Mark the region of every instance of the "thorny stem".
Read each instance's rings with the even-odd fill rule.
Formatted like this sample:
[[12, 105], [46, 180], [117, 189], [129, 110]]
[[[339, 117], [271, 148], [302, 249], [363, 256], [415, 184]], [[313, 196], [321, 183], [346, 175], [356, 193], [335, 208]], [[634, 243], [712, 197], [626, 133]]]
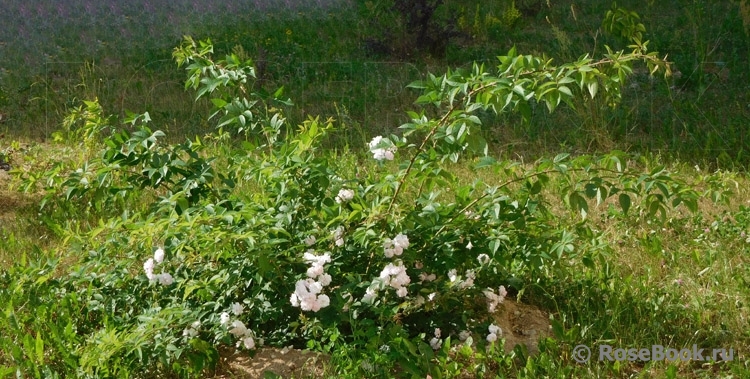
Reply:
[[[389, 213], [394, 205], [407, 177], [408, 177], [415, 162], [418, 157], [423, 151], [426, 144], [437, 131], [439, 127], [443, 126], [447, 121], [455, 109], [455, 104], [451, 104], [448, 110], [441, 118], [438, 122], [430, 131], [424, 139], [412, 158], [411, 159], [407, 168], [399, 181], [398, 186], [390, 203], [386, 213]], [[489, 87], [497, 84], [497, 82], [492, 82], [483, 85], [471, 91], [467, 95], [467, 101], [478, 92], [479, 92]]]
[[[449, 108], [436, 124], [425, 137], [410, 161], [399, 182], [395, 192], [385, 214], [389, 214], [395, 203], [417, 159], [424, 149], [428, 142], [441, 126], [445, 125], [456, 108], [455, 104], [451, 103]], [[630, 56], [622, 57], [621, 55], [616, 58], [607, 58], [587, 64], [592, 67], [632, 61], [638, 59], [646, 60], [657, 63], [663, 63], [660, 59], [641, 52], [634, 53]], [[497, 85], [498, 81], [493, 81], [475, 88], [466, 95], [465, 101], [469, 102], [473, 96], [489, 87]], [[555, 170], [547, 170], [545, 171], [509, 181], [501, 185], [500, 188], [504, 187], [513, 183], [547, 173], [555, 172]], [[473, 201], [460, 212], [462, 213], [489, 194], [485, 194]], [[441, 233], [457, 216], [455, 216], [438, 230], [437, 234]], [[374, 254], [374, 250], [370, 256], [366, 270], [368, 273]], [[533, 71], [519, 73], [525, 75], [533, 73]], [[555, 70], [541, 69], [540, 71], [553, 71]], [[669, 72], [667, 64], [667, 74]]]
[[[400, 180], [386, 212], [386, 214], [389, 214], [398, 197], [406, 179], [408, 176], [417, 158], [422, 151], [429, 140], [436, 132], [438, 128], [446, 122], [455, 108], [454, 104], [451, 104], [450, 108], [432, 129], [424, 139], [412, 158], [411, 159], [407, 168]], [[375, 251], [373, 250], [370, 255], [365, 273], [369, 273], [370, 265], [374, 257]], [[477, 91], [473, 90], [469, 96]]]
[[[438, 128], [446, 124], [450, 116], [455, 109], [455, 104], [452, 103], [450, 107], [446, 113], [430, 131], [423, 141], [410, 161], [408, 166], [403, 176], [399, 181], [398, 186], [389, 206], [387, 212], [390, 212], [395, 203], [403, 185], [420, 153], [422, 153], [425, 146], [430, 139], [436, 132]], [[591, 67], [627, 62], [640, 59], [647, 60], [658, 63], [662, 62], [660, 59], [647, 54], [639, 53], [632, 56], [618, 57], [617, 59], [607, 58], [587, 64]], [[478, 87], [467, 94], [467, 102], [479, 92], [498, 83], [496, 80]], [[520, 75], [526, 75], [536, 71], [521, 72]], [[542, 69], [541, 71], [555, 71], [548, 69]]]

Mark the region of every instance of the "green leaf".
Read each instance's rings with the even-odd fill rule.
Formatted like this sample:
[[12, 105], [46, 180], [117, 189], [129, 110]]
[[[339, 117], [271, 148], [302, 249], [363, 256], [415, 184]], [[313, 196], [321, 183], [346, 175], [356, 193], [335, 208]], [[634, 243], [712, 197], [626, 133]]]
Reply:
[[649, 204], [649, 206], [648, 213], [649, 217], [654, 217], [659, 210], [660, 208], [660, 202], [655, 200]]
[[496, 164], [497, 163], [496, 159], [490, 156], [481, 157], [474, 167], [477, 168], [490, 167]]
[[493, 254], [496, 253], [500, 246], [500, 240], [498, 239], [492, 239], [489, 244], [490, 250]]
[[218, 98], [212, 98], [211, 101], [214, 105], [214, 106], [218, 108], [222, 108], [228, 104], [225, 100]]
[[478, 154], [482, 154], [486, 157], [488, 153], [488, 145], [486, 141], [480, 134], [476, 133], [469, 133], [466, 138], [466, 144], [469, 150], [473, 153]]
[[689, 199], [685, 198], [687, 199], [683, 199], [683, 203], [692, 213], [696, 213], [698, 210], [698, 205], [696, 200], [694, 199]]
[[427, 86], [426, 82], [422, 81], [415, 81], [411, 83], [409, 83], [406, 87], [406, 88], [419, 89], [425, 89], [428, 87]]
[[37, 331], [35, 345], [36, 358], [37, 364], [43, 364], [44, 360], [44, 343], [41, 337], [41, 335], [39, 331]]
[[432, 360], [434, 357], [434, 352], [431, 347], [427, 344], [423, 342], [420, 341], [418, 347], [419, 352], [423, 358], [424, 359], [428, 360]]
[[588, 210], [588, 204], [585, 198], [584, 198], [577, 192], [572, 192], [569, 197], [569, 202], [570, 206], [573, 210], [580, 211], [583, 218], [587, 218], [586, 217]]
[[416, 346], [409, 340], [405, 338], [401, 338], [402, 343], [407, 349], [411, 355], [416, 357], [419, 356]]
[[568, 87], [563, 85], [564, 86], [559, 86], [558, 89], [559, 92], [564, 94], [568, 96], [569, 97], [573, 97], [573, 95], [571, 91]]
[[619, 202], [620, 205], [623, 211], [623, 213], [627, 214], [629, 209], [630, 209], [631, 204], [631, 200], [629, 195], [625, 193], [621, 193], [618, 198]]
[[542, 189], [542, 184], [540, 180], [536, 180], [531, 187], [530, 192], [531, 195], [536, 195], [540, 193]]
[[189, 207], [188, 201], [185, 197], [181, 196], [176, 200], [176, 210], [178, 214], [181, 214], [186, 211]]
[[562, 154], [558, 154], [553, 160], [554, 163], [559, 163], [564, 160], [570, 156], [570, 154], [566, 153], [560, 153]]
[[656, 182], [655, 184], [660, 191], [661, 191], [665, 198], [666, 198], [670, 197], [670, 193], [665, 183], [661, 182]]
[[595, 183], [587, 183], [585, 186], [585, 192], [587, 197], [590, 198], [594, 198], [597, 194], [599, 186]]
[[598, 81], [595, 80], [587, 84], [588, 89], [591, 96], [593, 98], [595, 97], [598, 91]]
[[276, 90], [273, 95], [273, 96], [275, 99], [279, 99], [283, 94], [284, 90], [284, 86], [282, 86]]
[[458, 141], [462, 141], [466, 134], [468, 130], [467, 126], [464, 122], [459, 128], [458, 132], [457, 133], [456, 138]]
[[679, 197], [674, 197], [672, 201], [672, 207], [675, 208], [679, 206], [682, 202], [682, 199]]
[[652, 170], [649, 175], [653, 177], [658, 175], [662, 173], [665, 169], [665, 166], [661, 165], [659, 166], [658, 166], [653, 169]]

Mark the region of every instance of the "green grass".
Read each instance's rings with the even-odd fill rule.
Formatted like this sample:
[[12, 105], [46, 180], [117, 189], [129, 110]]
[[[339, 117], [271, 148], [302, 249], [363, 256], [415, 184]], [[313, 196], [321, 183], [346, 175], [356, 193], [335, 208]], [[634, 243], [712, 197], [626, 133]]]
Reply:
[[[364, 131], [344, 134], [340, 143], [363, 144], [363, 134], [378, 134], [399, 126], [416, 96], [404, 86], [429, 72], [441, 73], [447, 67], [482, 61], [489, 63], [515, 45], [521, 53], [547, 54], [558, 62], [569, 61], [585, 53], [600, 55], [605, 44], [624, 49], [625, 43], [600, 32], [601, 20], [611, 4], [604, 2], [556, 2], [548, 6], [541, 1], [537, 10], [519, 19], [512, 28], [486, 29], [473, 41], [466, 35], [448, 44], [445, 59], [435, 59], [417, 52], [406, 58], [374, 54], [367, 50], [368, 33], [377, 34], [352, 5], [335, 14], [305, 9], [298, 13], [282, 7], [265, 13], [249, 12], [236, 19], [196, 23], [182, 29], [197, 38], [211, 37], [220, 52], [228, 52], [238, 46], [265, 66], [262, 86], [270, 91], [283, 85], [298, 104], [290, 115], [292, 123], [303, 121], [306, 114], [338, 117], [350, 128]], [[747, 161], [747, 92], [743, 85], [747, 80], [748, 43], [737, 4], [730, 2], [683, 1], [676, 3], [617, 3], [640, 14], [651, 49], [668, 56], [678, 74], [670, 80], [650, 79], [641, 74], [631, 79], [622, 104], [613, 110], [598, 102], [578, 105], [577, 111], [562, 110], [551, 116], [540, 108], [527, 126], [511, 115], [487, 121], [486, 134], [494, 136], [496, 152], [507, 155], [538, 155], [541, 150], [606, 151], [612, 148], [644, 152], [657, 150], [682, 159], [722, 167], [743, 167]], [[152, 17], [125, 26], [125, 35], [97, 25], [91, 34], [104, 45], [92, 51], [77, 51], [65, 41], [75, 41], [80, 33], [71, 26], [59, 30], [55, 44], [61, 51], [30, 62], [22, 62], [30, 56], [12, 44], [3, 46], [6, 52], [0, 82], [0, 113], [5, 114], [0, 129], [10, 136], [38, 139], [49, 138], [68, 110], [80, 100], [98, 97], [106, 110], [120, 116], [126, 111], [149, 111], [156, 123], [177, 134], [194, 135], [212, 128], [205, 120], [207, 104], [192, 102], [182, 90], [182, 75], [170, 60], [170, 49], [179, 42], [179, 31], [159, 32], [160, 22]], [[486, 12], [502, 13], [504, 1], [486, 3]], [[132, 42], [122, 37], [150, 33], [154, 38]], [[471, 11], [462, 13], [466, 23], [476, 22]], [[460, 10], [474, 7], [457, 3]], [[169, 17], [188, 17], [175, 12]]]
[[[613, 109], [597, 101], [579, 102], [575, 110], [560, 109], [551, 115], [540, 106], [525, 125], [517, 115], [484, 116], [484, 129], [494, 155], [527, 163], [559, 152], [594, 153], [620, 149], [643, 155], [636, 165], [644, 170], [665, 163], [681, 179], [706, 192], [716, 183], [734, 193], [728, 203], [712, 203], [708, 191], [695, 215], [679, 207], [662, 226], [638, 209], [626, 217], [605, 203], [588, 214], [607, 246], [605, 259], [593, 270], [574, 260], [568, 277], [526, 278], [528, 284], [520, 299], [551, 313], [561, 332], [542, 342], [542, 354], [529, 358], [520, 353], [456, 354], [440, 365], [457, 376], [543, 377], [682, 378], [746, 377], [750, 372], [750, 333], [747, 328], [750, 309], [750, 183], [743, 173], [748, 162], [748, 40], [735, 2], [678, 1], [674, 2], [617, 2], [639, 13], [652, 48], [670, 56], [680, 74], [673, 79], [651, 79], [640, 70], [630, 81], [621, 104]], [[394, 133], [418, 95], [404, 86], [431, 73], [477, 60], [493, 64], [493, 58], [516, 46], [521, 53], [545, 53], [562, 63], [586, 53], [601, 55], [604, 44], [623, 47], [621, 42], [597, 32], [610, 3], [593, 1], [555, 1], [500, 32], [490, 30], [481, 42], [459, 39], [448, 45], [443, 59], [416, 53], [409, 58], [369, 55], [364, 43], [369, 26], [351, 7], [340, 13], [279, 10], [229, 19], [213, 19], [189, 27], [196, 38], [211, 37], [219, 52], [242, 51], [266, 68], [258, 87], [270, 91], [282, 86], [296, 104], [285, 112], [294, 126], [310, 115], [335, 118], [336, 130], [324, 144], [342, 173], [365, 177], [395, 170], [396, 163], [377, 168], [360, 150], [373, 136]], [[122, 117], [126, 111], [149, 112], [157, 129], [164, 130], [173, 142], [211, 131], [215, 121], [205, 121], [211, 106], [184, 89], [184, 75], [170, 59], [171, 49], [179, 43], [179, 32], [131, 41], [98, 25], [92, 41], [83, 51], [72, 50], [80, 30], [59, 28], [53, 44], [60, 49], [36, 60], [27, 55], [43, 42], [31, 40], [13, 53], [17, 46], [2, 45], [0, 67], [0, 150], [20, 172], [36, 176], [60, 162], [70, 171], [95, 155], [76, 144], [51, 142], [65, 115], [83, 100], [98, 98], [107, 112]], [[30, 262], [60, 259], [55, 278], [81, 259], [70, 252], [80, 250], [82, 235], [97, 227], [110, 210], [51, 215], [38, 211], [40, 193], [18, 193], [19, 181], [0, 186], [0, 284], [20, 287], [47, 268], [34, 266], [16, 267], [22, 255]], [[734, 348], [734, 361], [724, 363], [640, 362], [577, 364], [571, 356], [574, 345], [596, 346], [604, 343], [625, 348], [652, 346]], [[334, 350], [331, 375], [361, 377], [363, 361], [389, 365], [378, 352], [342, 345]], [[0, 292], [0, 296], [26, 301], [17, 311], [30, 326], [38, 312], [47, 312], [66, 289], [52, 284], [55, 294], [30, 285], [28, 294]], [[503, 183], [513, 178], [501, 172], [473, 171], [467, 161], [447, 166], [464, 182]], [[143, 191], [118, 206], [144, 213], [156, 194]], [[580, 219], [562, 208], [556, 209], [560, 228], [575, 229]], [[48, 359], [63, 360], [65, 345], [47, 345]], [[59, 311], [53, 320], [63, 325], [75, 316]], [[134, 30], [142, 34], [159, 23], [158, 18]], [[11, 364], [10, 352], [0, 352], [0, 367]], [[234, 191], [253, 194], [256, 189], [250, 182]], [[204, 153], [228, 159], [219, 146]], [[83, 323], [77, 337], [81, 341], [90, 331]], [[559, 193], [549, 190], [550, 203], [558, 202]], [[404, 196], [411, 199], [418, 189], [408, 188]], [[403, 373], [385, 370], [383, 376]]]
[[[674, 369], [678, 378], [742, 377], [750, 371], [750, 361], [747, 356], [750, 340], [746, 325], [750, 312], [748, 307], [750, 272], [750, 196], [747, 178], [728, 172], [706, 173], [686, 164], [670, 166], [675, 178], [687, 181], [695, 188], [732, 190], [733, 194], [727, 204], [715, 204], [707, 198], [701, 200], [701, 212], [693, 214], [683, 208], [670, 213], [668, 221], [663, 226], [637, 209], [626, 217], [606, 203], [592, 209], [588, 216], [603, 236], [603, 242], [608, 246], [604, 262], [593, 271], [578, 261], [562, 262], [572, 268], [570, 276], [542, 278], [530, 281], [519, 300], [536, 305], [550, 313], [564, 332], [542, 342], [542, 354], [532, 358], [516, 355], [493, 354], [469, 356], [457, 355], [444, 363], [447, 371], [455, 370], [469, 376], [483, 372], [504, 377], [633, 377], [651, 378], [666, 377]], [[0, 260], [7, 267], [17, 260], [19, 251], [26, 251], [26, 258], [32, 261], [50, 256], [72, 264], [80, 258], [66, 255], [76, 242], [67, 238], [61, 241], [47, 225], [54, 225], [39, 219], [35, 206], [37, 196], [5, 192], [3, 198], [17, 199], [8, 204], [16, 221], [1, 228]], [[710, 364], [687, 362], [637, 362], [578, 364], [571, 357], [573, 347], [580, 344], [593, 347], [603, 344], [626, 348], [649, 347], [656, 344], [679, 348], [695, 344], [704, 348], [732, 348], [736, 352], [733, 362]], [[358, 376], [362, 360], [377, 361], [377, 355], [369, 355], [340, 346], [334, 352], [331, 374]], [[342, 152], [338, 160], [341, 174], [360, 176], [392, 171], [396, 164], [378, 168], [358, 154]], [[459, 176], [461, 182], [469, 183], [479, 178], [489, 184], [505, 182], [512, 178], [501, 172], [468, 170], [468, 161], [445, 166]], [[29, 164], [39, 168], [67, 156], [65, 145], [39, 145], [31, 143]], [[82, 233], [95, 227], [100, 216], [80, 214], [59, 225], [65, 236], [78, 229]], [[560, 208], [552, 210], [559, 215], [560, 228], [574, 228], [580, 217]], [[133, 212], [146, 211], [148, 194], [125, 206]], [[652, 158], [642, 160], [643, 170], [660, 162]], [[237, 193], [251, 193], [255, 190], [250, 182]], [[552, 189], [547, 196], [553, 205], [558, 194]], [[411, 188], [404, 193], [407, 198], [414, 196]], [[6, 359], [0, 353], [0, 365]], [[335, 368], [350, 367], [344, 371]]]

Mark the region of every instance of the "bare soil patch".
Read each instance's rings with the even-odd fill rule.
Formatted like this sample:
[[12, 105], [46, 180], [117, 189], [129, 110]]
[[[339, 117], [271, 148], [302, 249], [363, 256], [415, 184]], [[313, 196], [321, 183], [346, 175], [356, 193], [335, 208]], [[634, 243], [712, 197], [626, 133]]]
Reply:
[[251, 357], [248, 351], [232, 351], [228, 350], [220, 352], [221, 360], [215, 378], [220, 379], [227, 379], [232, 378], [245, 379], [266, 378], [266, 371], [284, 378], [322, 378], [324, 374], [326, 365], [330, 358], [323, 354], [309, 351], [285, 348], [273, 348], [269, 347], [260, 349]]
[[551, 332], [551, 325], [549, 319], [549, 314], [534, 306], [516, 302], [515, 300], [506, 298], [503, 303], [493, 315], [496, 325], [502, 329], [505, 340], [505, 352], [511, 352], [517, 344], [525, 345], [530, 355], [534, 355], [538, 353], [538, 343], [541, 338], [545, 338], [549, 336]]

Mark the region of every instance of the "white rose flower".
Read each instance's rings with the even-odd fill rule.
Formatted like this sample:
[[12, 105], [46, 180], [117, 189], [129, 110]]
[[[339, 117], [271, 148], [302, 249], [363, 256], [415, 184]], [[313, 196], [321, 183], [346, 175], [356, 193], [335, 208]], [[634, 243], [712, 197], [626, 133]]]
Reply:
[[242, 321], [236, 320], [231, 324], [231, 329], [228, 331], [236, 337], [241, 337], [247, 334], [248, 331], [246, 327]]
[[156, 276], [157, 279], [161, 285], [169, 286], [169, 285], [173, 284], [174, 280], [170, 273], [163, 273]]
[[220, 316], [220, 324], [225, 326], [226, 325], [228, 324], [230, 317], [230, 316], [227, 312], [223, 312]]
[[154, 280], [156, 279], [153, 273], [154, 267], [154, 262], [153, 258], [150, 258], [144, 263], [143, 267], [146, 275], [149, 280]]
[[315, 236], [311, 236], [313, 235], [309, 236], [304, 239], [304, 243], [308, 246], [313, 246], [311, 245], [315, 244], [316, 240]]
[[158, 248], [154, 253], [154, 261], [158, 264], [162, 263], [164, 259], [165, 255], [165, 253], [163, 249], [162, 248]]
[[502, 331], [500, 327], [494, 324], [491, 324], [488, 329], [491, 334], [502, 335]]
[[254, 349], [255, 347], [255, 343], [254, 339], [250, 336], [246, 336], [242, 341], [243, 344], [246, 349]]
[[486, 338], [487, 341], [491, 343], [494, 343], [497, 339], [497, 335], [490, 333]]
[[243, 314], [244, 310], [244, 308], [243, 304], [235, 302], [235, 303], [232, 304], [232, 312], [235, 316], [239, 316]]
[[318, 279], [321, 284], [321, 285], [326, 286], [330, 284], [332, 280], [332, 277], [328, 274], [323, 274], [319, 276]]
[[335, 199], [336, 203], [344, 203], [349, 201], [353, 199], [354, 197], [354, 191], [349, 189], [341, 189], [338, 193]]

